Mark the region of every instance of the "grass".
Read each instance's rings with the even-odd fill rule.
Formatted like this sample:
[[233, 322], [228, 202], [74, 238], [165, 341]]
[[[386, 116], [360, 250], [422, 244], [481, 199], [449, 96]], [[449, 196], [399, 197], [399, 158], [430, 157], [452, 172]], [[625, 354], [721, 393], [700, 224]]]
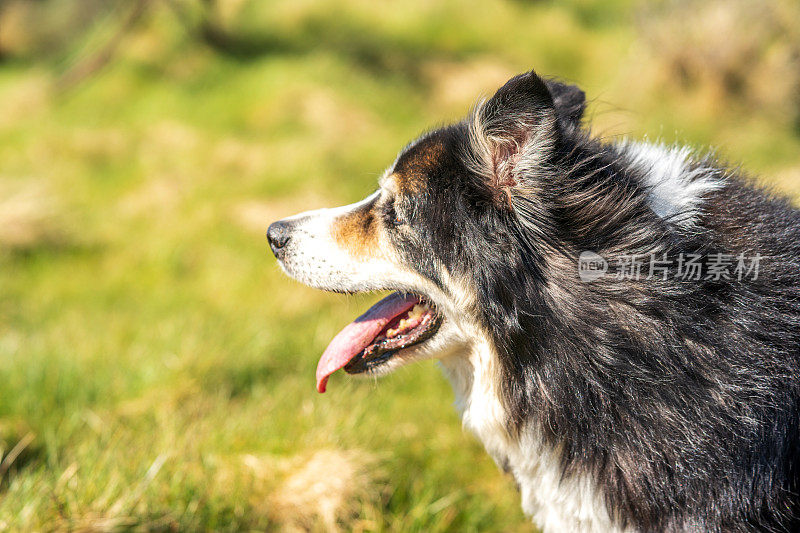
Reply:
[[487, 94], [512, 74], [531, 68], [577, 81], [589, 92], [597, 131], [607, 136], [626, 134], [712, 146], [790, 194], [798, 194], [800, 136], [788, 113], [709, 90], [701, 78], [688, 85], [666, 83], [670, 70], [636, 30], [636, 7], [631, 1], [591, 2], [409, 2], [392, 7], [359, 0], [340, 2], [246, 2], [235, 22], [244, 34], [264, 40], [248, 54], [219, 55], [191, 41], [162, 6], [155, 9], [108, 68], [66, 94], [52, 91], [57, 65], [16, 60], [0, 64], [0, 384], [0, 527], [15, 530], [268, 530], [297, 529], [530, 531], [514, 488], [472, 437], [462, 432], [449, 387], [432, 362], [415, 365], [377, 383], [335, 376], [326, 395], [314, 393], [314, 367], [328, 340], [375, 296], [345, 297], [317, 292], [285, 279], [271, 258], [263, 234], [270, 221], [305, 209], [354, 201], [371, 191], [378, 175], [405, 143], [425, 128], [459, 117], [479, 94]]

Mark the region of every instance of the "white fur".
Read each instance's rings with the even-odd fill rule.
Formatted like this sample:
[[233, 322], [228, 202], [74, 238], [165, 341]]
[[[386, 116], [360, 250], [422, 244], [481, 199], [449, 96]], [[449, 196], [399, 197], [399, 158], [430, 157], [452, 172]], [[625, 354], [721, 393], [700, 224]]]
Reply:
[[472, 335], [476, 340], [465, 353], [441, 358], [441, 364], [454, 389], [457, 408], [461, 411], [463, 424], [478, 437], [495, 461], [513, 475], [519, 486], [523, 509], [544, 532], [608, 532], [621, 531], [610, 519], [602, 496], [590, 478], [582, 476], [562, 476], [559, 452], [543, 442], [536, 428], [526, 427], [519, 439], [513, 438], [505, 429], [506, 414], [500, 399], [497, 360], [488, 342], [477, 332], [473, 330]]
[[724, 182], [718, 172], [702, 167], [690, 168], [692, 152], [689, 147], [668, 147], [663, 145], [636, 141], [625, 141], [620, 147], [622, 152], [632, 163], [645, 173], [646, 185], [649, 190], [649, 203], [654, 212], [660, 217], [671, 221], [679, 225], [689, 226], [693, 224], [707, 194], [723, 186]]
[[526, 427], [519, 438], [512, 437], [506, 430], [507, 414], [501, 400], [501, 376], [498, 359], [486, 334], [472, 322], [464, 311], [474, 308], [475, 302], [468, 283], [451, 276], [444, 270], [442, 276], [449, 290], [454, 306], [449, 308], [448, 322], [453, 323], [458, 330], [455, 337], [461, 339], [462, 348], [440, 356], [440, 363], [454, 390], [457, 408], [461, 414], [463, 425], [475, 434], [498, 465], [511, 473], [519, 486], [523, 510], [545, 532], [608, 532], [621, 531], [611, 521], [603, 498], [590, 478], [577, 476], [562, 477], [559, 451], [544, 443], [537, 428]]

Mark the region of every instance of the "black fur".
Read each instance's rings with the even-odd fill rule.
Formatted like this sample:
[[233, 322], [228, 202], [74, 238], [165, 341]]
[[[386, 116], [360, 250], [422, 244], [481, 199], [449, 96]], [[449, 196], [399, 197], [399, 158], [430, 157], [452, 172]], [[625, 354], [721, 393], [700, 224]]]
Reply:
[[[644, 531], [695, 529], [701, 531], [800, 531], [800, 413], [798, 409], [800, 378], [800, 214], [787, 201], [764, 191], [737, 173], [705, 160], [696, 166], [721, 177], [722, 187], [709, 193], [694, 225], [682, 225], [655, 215], [648, 202], [643, 170], [630, 164], [620, 147], [592, 139], [580, 123], [586, 99], [579, 89], [529, 73], [511, 80], [471, 119], [430, 133], [424, 138], [445, 145], [445, 155], [424, 170], [426, 185], [405, 207], [417, 237], [396, 238], [410, 265], [427, 265], [422, 273], [435, 278], [434, 257], [454, 276], [470, 280], [477, 294], [476, 317], [493, 338], [503, 370], [503, 395], [509, 432], [517, 434], [534, 424], [552, 445], [562, 447], [564, 474], [585, 473], [595, 478], [617, 523]], [[704, 281], [603, 279], [583, 284], [577, 277], [577, 256], [586, 249], [607, 257], [637, 253], [700, 253], [759, 254], [763, 257], [758, 279]], [[511, 173], [514, 179], [489, 179], [469, 162], [481, 159], [468, 133], [474, 120], [485, 121], [492, 136], [510, 140], [494, 157], [520, 158], [533, 131], [550, 141], [536, 169]]]

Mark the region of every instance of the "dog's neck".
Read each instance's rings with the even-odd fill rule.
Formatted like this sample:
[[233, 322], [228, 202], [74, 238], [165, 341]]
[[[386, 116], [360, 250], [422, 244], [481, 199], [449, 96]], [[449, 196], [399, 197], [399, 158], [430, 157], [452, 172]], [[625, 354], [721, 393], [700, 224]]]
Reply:
[[451, 355], [441, 359], [442, 366], [454, 389], [457, 407], [461, 414], [464, 425], [478, 437], [500, 468], [514, 476], [521, 494], [523, 509], [543, 531], [619, 531], [610, 518], [601, 493], [592, 477], [564, 474], [559, 450], [542, 442], [538, 428], [526, 426], [517, 436], [508, 431], [508, 414], [502, 402], [500, 387], [503, 379], [501, 367], [491, 343], [485, 339], [479, 339], [468, 346], [464, 352]]

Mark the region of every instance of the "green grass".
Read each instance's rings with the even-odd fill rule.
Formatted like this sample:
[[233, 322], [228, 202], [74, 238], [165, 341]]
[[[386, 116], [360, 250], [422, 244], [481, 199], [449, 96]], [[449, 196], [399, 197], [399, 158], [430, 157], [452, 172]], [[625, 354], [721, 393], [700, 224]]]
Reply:
[[[432, 362], [406, 368], [378, 383], [334, 376], [327, 395], [314, 393], [316, 359], [334, 333], [376, 297], [343, 297], [313, 291], [283, 277], [268, 251], [263, 233], [271, 221], [301, 210], [357, 200], [374, 189], [376, 177], [405, 143], [425, 128], [459, 117], [476, 97], [490, 92], [509, 75], [531, 68], [577, 81], [588, 91], [598, 131], [610, 136], [622, 133], [717, 146], [723, 155], [765, 175], [785, 191], [797, 193], [799, 140], [796, 126], [734, 99], [712, 102], [703, 90], [661, 83], [659, 72], [642, 77], [637, 67], [655, 60], [640, 55], [632, 2], [620, 0], [599, 6], [589, 2], [409, 2], [389, 8], [372, 1], [247, 3], [238, 24], [247, 36], [267, 36], [262, 53], [225, 57], [192, 43], [161, 8], [124, 44], [116, 62], [68, 94], [51, 90], [55, 74], [48, 64], [0, 63], [0, 211], [14, 205], [17, 215], [0, 215], [0, 390], [0, 442], [5, 457], [18, 443], [18, 454], [0, 465], [0, 527], [17, 530], [92, 529], [263, 530], [330, 525], [300, 493], [314, 484], [303, 477], [329, 482], [342, 528], [373, 531], [530, 531], [513, 486], [459, 423], [449, 386]], [[343, 460], [333, 471], [303, 472], [306, 463], [329, 452]]]

